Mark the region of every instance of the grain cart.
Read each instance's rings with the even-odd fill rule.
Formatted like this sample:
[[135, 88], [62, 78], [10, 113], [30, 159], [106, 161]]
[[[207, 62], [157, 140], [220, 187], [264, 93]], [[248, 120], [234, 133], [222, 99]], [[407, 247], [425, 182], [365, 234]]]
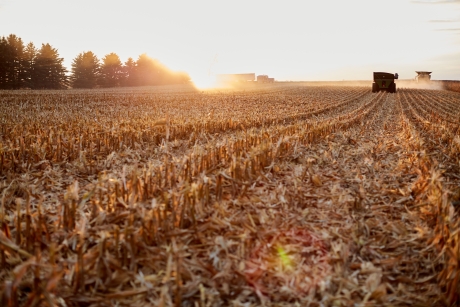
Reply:
[[372, 92], [374, 93], [383, 90], [387, 91], [391, 93], [396, 93], [396, 84], [393, 80], [398, 79], [398, 73], [394, 74], [382, 72], [374, 72], [373, 75], [373, 79], [374, 81], [372, 85]]

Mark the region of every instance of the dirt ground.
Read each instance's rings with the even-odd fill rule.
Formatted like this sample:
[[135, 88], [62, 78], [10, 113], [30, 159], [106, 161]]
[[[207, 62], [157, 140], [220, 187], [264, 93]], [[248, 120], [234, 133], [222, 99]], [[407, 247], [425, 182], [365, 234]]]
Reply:
[[459, 299], [460, 238], [458, 212], [460, 205], [460, 94], [441, 90], [399, 89], [397, 93], [372, 93], [367, 87], [305, 86], [285, 84], [246, 89], [213, 91], [168, 88], [125, 91], [2, 92], [0, 96], [1, 127], [0, 226], [0, 276], [1, 304], [11, 306], [371, 306], [455, 306]]

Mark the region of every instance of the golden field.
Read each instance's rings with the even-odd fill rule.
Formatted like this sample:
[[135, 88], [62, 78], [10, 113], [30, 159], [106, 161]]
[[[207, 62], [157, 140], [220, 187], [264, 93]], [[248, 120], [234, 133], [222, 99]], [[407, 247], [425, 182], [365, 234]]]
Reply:
[[396, 94], [372, 93], [370, 87], [350, 86], [304, 86], [293, 83], [277, 83], [273, 85], [235, 89], [201, 91], [185, 86], [106, 90], [28, 91], [0, 91], [0, 306], [359, 306], [451, 306], [459, 302], [460, 280], [460, 93], [446, 91], [400, 88]]

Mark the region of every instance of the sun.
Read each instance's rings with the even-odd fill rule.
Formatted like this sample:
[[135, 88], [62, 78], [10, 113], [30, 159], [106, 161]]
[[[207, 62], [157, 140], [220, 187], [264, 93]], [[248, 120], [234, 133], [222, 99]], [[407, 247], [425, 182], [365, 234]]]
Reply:
[[207, 89], [211, 89], [216, 87], [216, 81], [215, 76], [201, 75], [193, 75], [192, 78], [192, 82], [196, 88], [202, 90]]

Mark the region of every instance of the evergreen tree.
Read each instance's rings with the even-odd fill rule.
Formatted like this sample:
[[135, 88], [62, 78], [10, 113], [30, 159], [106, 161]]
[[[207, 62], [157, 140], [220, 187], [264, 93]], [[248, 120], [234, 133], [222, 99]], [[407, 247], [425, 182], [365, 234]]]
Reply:
[[89, 51], [80, 53], [73, 61], [72, 66], [72, 72], [71, 79], [73, 88], [93, 88], [97, 85], [99, 76], [100, 68], [99, 60], [93, 52]]
[[123, 68], [121, 61], [119, 57], [116, 53], [110, 53], [104, 57], [102, 61], [101, 72], [101, 85], [105, 87], [116, 87], [120, 86], [123, 82], [124, 73]]
[[23, 80], [21, 79], [22, 75], [21, 70], [21, 62], [23, 55], [24, 49], [24, 45], [22, 39], [11, 33], [7, 38], [8, 43], [10, 47], [11, 55], [11, 59], [9, 67], [10, 71], [11, 81], [11, 88], [16, 89], [20, 89], [23, 85]]
[[3, 37], [0, 40], [0, 88], [7, 89], [18, 89], [23, 86], [21, 78], [21, 62], [22, 54], [24, 49], [24, 45], [21, 39], [14, 34], [10, 34], [7, 38]]
[[136, 62], [136, 73], [135, 73], [137, 81], [137, 85], [141, 86], [150, 85], [156, 85], [160, 84], [160, 72], [158, 68], [157, 61], [149, 57], [145, 54], [141, 54]]
[[9, 87], [9, 74], [10, 70], [9, 69], [10, 53], [11, 53], [9, 44], [5, 37], [1, 37], [0, 40], [0, 89], [8, 89]]
[[22, 82], [24, 87], [33, 88], [34, 86], [32, 78], [33, 78], [33, 69], [35, 61], [35, 59], [37, 55], [37, 50], [32, 42], [30, 42], [25, 48], [23, 54], [23, 56], [21, 62], [21, 76]]
[[124, 76], [124, 80], [123, 85], [126, 86], [135, 86], [137, 85], [136, 74], [136, 64], [132, 58], [130, 57], [124, 64], [123, 68]]
[[33, 84], [33, 88], [38, 89], [59, 89], [66, 88], [68, 84], [66, 74], [66, 70], [62, 64], [64, 58], [59, 58], [58, 50], [47, 44], [42, 44], [41, 49], [37, 53], [35, 60], [32, 66], [32, 70], [31, 79]]

